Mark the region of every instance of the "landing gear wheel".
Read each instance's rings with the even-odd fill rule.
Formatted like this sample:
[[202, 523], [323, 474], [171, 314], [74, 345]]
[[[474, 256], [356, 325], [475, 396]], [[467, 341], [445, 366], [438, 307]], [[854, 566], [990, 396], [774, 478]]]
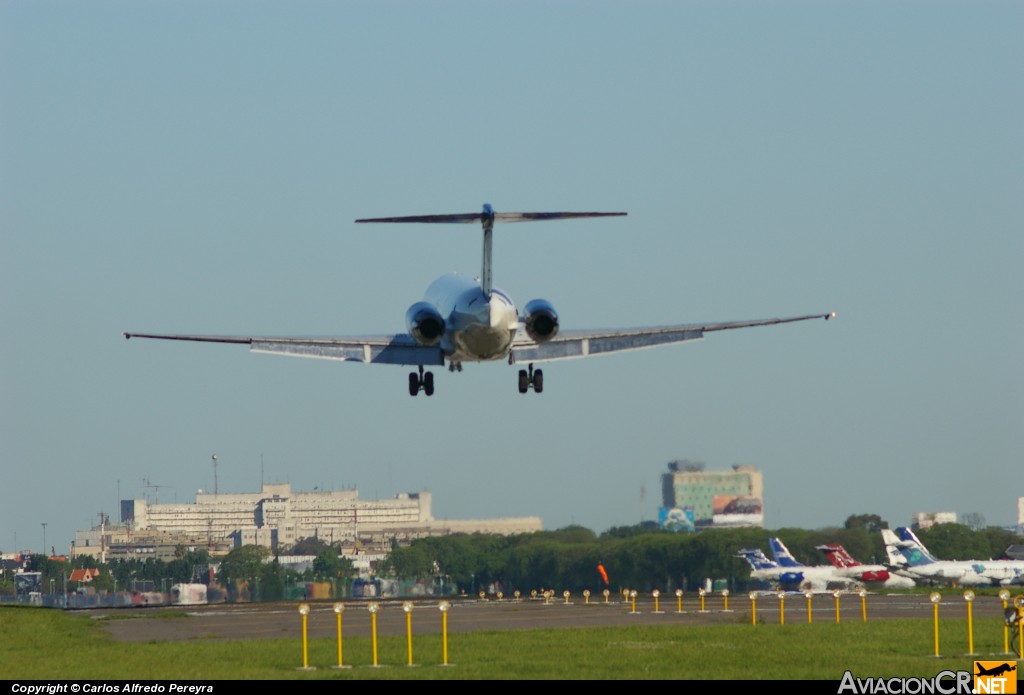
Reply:
[[519, 376], [518, 385], [519, 393], [523, 394], [527, 393], [529, 386], [529, 378], [527, 370], [519, 370]]
[[417, 395], [420, 389], [420, 383], [418, 375], [414, 372], [409, 374], [409, 394], [414, 397]]
[[535, 393], [539, 393], [543, 392], [543, 371], [539, 369], [534, 372], [533, 379], [533, 386]]
[[432, 372], [426, 372], [424, 375], [422, 380], [423, 384], [423, 389], [426, 396], [432, 396], [434, 392], [434, 380]]

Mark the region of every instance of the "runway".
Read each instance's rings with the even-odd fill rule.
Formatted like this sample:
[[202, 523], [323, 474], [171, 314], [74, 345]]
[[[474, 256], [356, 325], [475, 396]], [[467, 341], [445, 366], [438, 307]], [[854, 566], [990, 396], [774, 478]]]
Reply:
[[[675, 596], [659, 599], [657, 607], [652, 596], [639, 597], [634, 602], [594, 600], [586, 601], [581, 597], [515, 600], [448, 599], [447, 628], [449, 633], [649, 625], [704, 625], [750, 623], [754, 607], [758, 623], [780, 623], [780, 610], [787, 624], [808, 622], [808, 601], [802, 594], [787, 594], [783, 603], [773, 594], [760, 595], [753, 606], [748, 595], [706, 596], [702, 607], [697, 595], [684, 596], [681, 606]], [[96, 619], [117, 617], [103, 622], [112, 639], [127, 642], [210, 639], [253, 639], [300, 637], [302, 621], [297, 602], [89, 610], [84, 612]], [[419, 599], [410, 602], [412, 610], [407, 614], [401, 600], [343, 600], [342, 624], [345, 636], [371, 636], [373, 618], [368, 606], [377, 603], [376, 626], [378, 636], [405, 635], [409, 624], [415, 634], [439, 633], [442, 629], [441, 599]], [[838, 601], [838, 620], [847, 621], [898, 619], [932, 619], [935, 609], [927, 594], [869, 595], [863, 601], [857, 594], [844, 594]], [[311, 602], [307, 622], [309, 638], [332, 637], [337, 633], [337, 617], [332, 602]], [[837, 616], [836, 598], [828, 594], [818, 594], [811, 600], [810, 617], [813, 622], [836, 622]], [[969, 608], [960, 593], [946, 592], [938, 605], [940, 619], [964, 619]], [[1003, 617], [1002, 602], [995, 596], [979, 596], [971, 605], [972, 618]]]

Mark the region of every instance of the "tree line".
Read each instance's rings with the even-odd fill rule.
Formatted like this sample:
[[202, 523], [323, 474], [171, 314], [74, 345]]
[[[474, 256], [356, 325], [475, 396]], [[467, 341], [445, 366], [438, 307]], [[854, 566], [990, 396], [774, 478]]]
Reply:
[[[599, 535], [581, 526], [504, 537], [475, 534], [418, 539], [406, 547], [395, 548], [378, 569], [378, 574], [427, 581], [441, 576], [460, 591], [471, 595], [500, 588], [505, 593], [546, 589], [577, 591], [630, 588], [640, 590], [694, 590], [710, 579], [726, 579], [734, 589], [744, 589], [749, 579], [750, 566], [736, 554], [740, 548], [759, 547], [769, 555], [767, 537], [779, 536], [798, 560], [808, 565], [825, 564], [825, 557], [815, 546], [841, 543], [854, 558], [865, 564], [884, 564], [886, 557], [879, 530], [888, 525], [874, 514], [849, 517], [843, 528], [766, 530], [759, 528], [709, 529], [695, 533], [675, 533], [647, 526], [615, 527]], [[1009, 546], [1023, 542], [1021, 536], [997, 527], [975, 530], [959, 524], [942, 524], [918, 531], [919, 538], [941, 559], [988, 559], [1002, 556]]]
[[[550, 589], [573, 592], [630, 589], [694, 590], [708, 579], [725, 579], [733, 589], [746, 589], [750, 566], [736, 554], [740, 548], [757, 547], [768, 553], [768, 536], [779, 536], [799, 561], [809, 565], [827, 562], [815, 546], [841, 543], [856, 560], [868, 564], [885, 563], [886, 556], [879, 531], [889, 525], [876, 515], [851, 515], [842, 527], [813, 530], [786, 528], [774, 531], [758, 528], [708, 529], [695, 533], [674, 533], [649, 524], [613, 528], [599, 534], [580, 526], [509, 536], [463, 534], [419, 539], [406, 546], [395, 545], [373, 571], [377, 577], [423, 582], [470, 595], [498, 590], [506, 592]], [[271, 550], [258, 546], [242, 546], [219, 558], [211, 558], [205, 549], [178, 548], [174, 559], [119, 559], [104, 564], [87, 555], [66, 563], [39, 555], [30, 556], [24, 569], [41, 572], [45, 592], [53, 581], [57, 592], [74, 591], [78, 586], [68, 581], [72, 568], [100, 568], [102, 573], [88, 584], [96, 591], [135, 591], [140, 582], [148, 582], [151, 590], [166, 590], [173, 584], [197, 581], [196, 568], [218, 568], [213, 579], [225, 586], [245, 586], [263, 600], [283, 599], [286, 587], [302, 582], [322, 581], [343, 582], [356, 576], [351, 562], [340, 555], [340, 548], [309, 537], [281, 554], [315, 556], [312, 566], [301, 572], [285, 567]], [[1009, 546], [1024, 543], [1022, 536], [998, 527], [975, 529], [959, 524], [940, 524], [916, 531], [920, 539], [940, 559], [987, 559], [1001, 557]], [[0, 577], [0, 595], [15, 592], [10, 571]]]

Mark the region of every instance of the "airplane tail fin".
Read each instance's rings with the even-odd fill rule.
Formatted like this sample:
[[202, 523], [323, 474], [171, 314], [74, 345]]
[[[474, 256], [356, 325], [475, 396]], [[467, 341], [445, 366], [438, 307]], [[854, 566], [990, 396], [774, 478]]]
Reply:
[[492, 288], [492, 246], [493, 224], [500, 223], [543, 221], [564, 219], [626, 216], [626, 212], [522, 212], [496, 213], [490, 204], [484, 204], [481, 213], [468, 213], [410, 216], [356, 219], [355, 223], [465, 223], [480, 222], [483, 229], [483, 255], [480, 281], [485, 294], [489, 295]]
[[821, 545], [816, 548], [824, 553], [832, 565], [838, 568], [849, 568], [857, 566], [859, 564], [845, 549], [842, 545]]
[[758, 548], [746, 548], [738, 550], [738, 555], [746, 559], [753, 569], [757, 570], [762, 569], [769, 569], [777, 566], [777, 564], [765, 556], [762, 550]]
[[[936, 559], [926, 552], [910, 531], [910, 536], [916, 541], [902, 540], [900, 529], [895, 533], [888, 529], [882, 529], [882, 535], [890, 565], [900, 567], [905, 566], [914, 567], [933, 563]], [[903, 530], [909, 532], [909, 528]]]
[[937, 560], [924, 545], [910, 528], [906, 527], [897, 527], [896, 534], [899, 539], [905, 543], [910, 544], [918, 549], [924, 557], [933, 562]]
[[787, 567], [800, 567], [804, 565], [795, 559], [781, 540], [776, 537], [769, 537], [769, 543], [773, 556], [780, 566]]

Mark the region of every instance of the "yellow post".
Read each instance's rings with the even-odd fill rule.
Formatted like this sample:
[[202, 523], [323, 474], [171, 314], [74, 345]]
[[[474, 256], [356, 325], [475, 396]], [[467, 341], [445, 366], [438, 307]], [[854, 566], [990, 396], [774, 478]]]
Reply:
[[729, 590], [724, 588], [721, 593], [723, 598], [724, 606], [723, 608], [724, 612], [729, 612], [728, 604]]
[[652, 591], [652, 596], [654, 600], [654, 614], [660, 613], [659, 608], [659, 604], [660, 590], [656, 589]]
[[676, 589], [675, 594], [677, 598], [677, 613], [683, 613], [682, 607], [682, 603], [683, 593], [682, 589]]
[[785, 623], [784, 613], [785, 609], [784, 607], [785, 603], [785, 591], [780, 590], [777, 595], [779, 600], [780, 610], [780, 615], [779, 619], [780, 625], [786, 624]]
[[812, 604], [813, 592], [809, 590], [805, 591], [805, 595], [807, 602], [807, 620], [808, 624], [812, 623]]
[[568, 590], [564, 590], [563, 592], [563, 596], [565, 605], [569, 605], [570, 601], [570, 591]]
[[602, 593], [604, 598], [604, 603], [607, 604], [609, 603], [610, 591], [609, 589], [604, 589]]
[[756, 625], [757, 622], [756, 617], [756, 606], [757, 592], [751, 591], [748, 595], [751, 602], [752, 625]]
[[636, 608], [636, 600], [637, 594], [636, 590], [630, 590], [629, 594], [631, 602], [632, 608], [631, 613], [637, 613]]
[[862, 622], [867, 622], [866, 598], [867, 594], [866, 590], [860, 589], [859, 595], [861, 599], [862, 617]]
[[376, 602], [373, 602], [368, 605], [368, 610], [371, 615], [371, 631], [372, 653], [372, 667], [378, 667], [378, 652], [377, 629], [377, 613], [380, 607]]
[[[1009, 590], [1004, 588], [1000, 590], [998, 595], [1002, 602], [1002, 608], [1005, 617], [1008, 606], [1008, 601], [1011, 594]], [[1004, 620], [1003, 632], [1004, 644], [1003, 654], [1009, 654], [1009, 624]]]
[[447, 625], [447, 615], [451, 605], [446, 601], [442, 601], [438, 607], [442, 614], [442, 651], [443, 659], [442, 666], [448, 666], [448, 648]]
[[585, 599], [585, 605], [589, 605], [589, 600], [591, 593], [589, 589], [585, 589], [583, 592], [583, 595]]
[[403, 610], [406, 615], [407, 639], [407, 653], [408, 657], [407, 666], [414, 666], [413, 659], [412, 628], [411, 620], [412, 616], [413, 604], [410, 600], [403, 603]]
[[701, 588], [698, 591], [700, 599], [700, 612], [705, 612], [705, 597], [706, 593], [705, 589]]
[[963, 597], [967, 604], [968, 645], [969, 649], [967, 655], [974, 655], [973, 638], [973, 630], [972, 607], [975, 596], [974, 592], [969, 589], [963, 592]]
[[342, 623], [342, 614], [345, 608], [344, 604], [339, 602], [334, 604], [333, 609], [336, 614], [337, 626], [337, 664], [333, 668], [342, 669], [351, 668], [343, 664], [343, 656]]
[[840, 623], [840, 602], [841, 592], [837, 589], [833, 594], [835, 602], [835, 621], [837, 624]]
[[1014, 605], [1017, 610], [1017, 619], [1018, 641], [1019, 658], [1024, 661], [1024, 595], [1019, 595], [1014, 600]]
[[934, 656], [938, 657], [940, 656], [939, 645], [939, 633], [938, 610], [938, 606], [941, 599], [941, 594], [938, 592], [932, 592], [929, 597], [929, 598], [933, 605], [933, 621], [934, 643]]
[[301, 670], [315, 670], [308, 666], [308, 624], [307, 619], [310, 608], [308, 604], [300, 604], [298, 609], [301, 616], [302, 648], [302, 663]]

